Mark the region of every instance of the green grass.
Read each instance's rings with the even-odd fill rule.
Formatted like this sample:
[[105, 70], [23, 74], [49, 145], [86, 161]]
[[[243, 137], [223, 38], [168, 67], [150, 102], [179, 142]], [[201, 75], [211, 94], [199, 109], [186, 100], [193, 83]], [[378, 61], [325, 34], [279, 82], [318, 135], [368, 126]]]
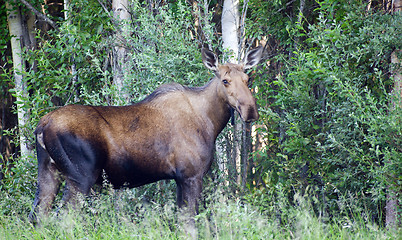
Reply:
[[[0, 211], [4, 214], [0, 215], [0, 239], [154, 239], [189, 239], [188, 235], [184, 229], [185, 224], [177, 218], [180, 214], [176, 207], [172, 196], [166, 196], [165, 202], [155, 203], [146, 203], [130, 195], [130, 189], [120, 193], [99, 194], [86, 199], [81, 209], [77, 211], [70, 211], [62, 210], [57, 216], [55, 210], [48, 218], [43, 220], [40, 226], [35, 227], [29, 222], [27, 217], [29, 209], [24, 210], [30, 201], [28, 197], [21, 199], [22, 204], [17, 202], [11, 207], [7, 200], [0, 203]], [[222, 194], [217, 194], [208, 201], [207, 208], [202, 208], [200, 214], [196, 216], [196, 224], [199, 239], [309, 239], [397, 239], [401, 239], [401, 232], [390, 232], [358, 217], [351, 219], [324, 220], [311, 213], [307, 204], [303, 204], [297, 208], [288, 209], [287, 221], [280, 224], [276, 216], [264, 215], [252, 205], [236, 200], [229, 200]], [[10, 207], [15, 209], [5, 209]]]

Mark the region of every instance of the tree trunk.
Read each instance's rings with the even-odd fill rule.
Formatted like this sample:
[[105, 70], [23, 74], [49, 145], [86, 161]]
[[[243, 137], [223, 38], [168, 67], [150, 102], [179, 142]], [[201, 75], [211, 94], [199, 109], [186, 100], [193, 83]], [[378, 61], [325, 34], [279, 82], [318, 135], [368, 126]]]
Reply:
[[239, 0], [225, 0], [223, 5], [222, 16], [221, 23], [222, 21], [222, 31], [223, 49], [231, 51], [229, 59], [230, 62], [238, 62], [239, 50], [238, 29], [239, 31]]
[[[396, 230], [397, 226], [398, 214], [398, 200], [395, 192], [392, 188], [392, 186], [388, 186], [387, 192], [386, 203], [386, 216], [385, 223], [387, 228], [391, 230]], [[400, 49], [394, 51], [391, 55], [392, 73], [394, 80], [394, 93], [398, 102], [393, 104], [402, 104], [401, 100], [402, 96], [402, 84], [401, 63], [397, 53], [401, 54], [402, 52]], [[402, 0], [394, 0], [392, 6], [392, 10], [398, 14], [401, 14]]]
[[20, 149], [21, 153], [21, 157], [26, 157], [33, 154], [29, 147], [29, 143], [27, 138], [24, 132], [25, 126], [28, 121], [28, 114], [23, 107], [23, 102], [27, 95], [26, 87], [26, 83], [24, 82], [22, 73], [24, 66], [22, 56], [23, 31], [21, 14], [19, 8], [14, 8], [15, 3], [6, 2], [9, 32], [11, 37], [11, 43], [13, 64], [15, 84], [15, 93], [17, 105], [17, 110], [19, 133]]
[[241, 177], [241, 183], [242, 189], [246, 188], [247, 181], [247, 177], [249, 172], [249, 167], [250, 163], [249, 158], [249, 153], [251, 149], [251, 124], [249, 123], [243, 123], [242, 139], [241, 158], [241, 164], [242, 168]]
[[392, 11], [394, 12], [398, 12], [400, 14], [402, 10], [402, 0], [392, 0]]
[[[228, 61], [233, 63], [237, 63], [239, 59], [238, 60], [239, 44], [238, 40], [239, 18], [239, 0], [224, 0], [222, 14], [221, 22], [222, 26], [222, 33], [223, 49], [228, 52]], [[233, 142], [231, 154], [230, 159], [226, 162], [228, 163], [226, 167], [228, 168], [229, 178], [236, 181], [240, 184], [240, 179], [238, 179], [238, 175], [240, 164], [241, 151], [240, 151], [242, 142], [241, 137], [242, 124], [238, 121], [234, 121], [233, 134]], [[239, 119], [238, 114], [235, 114], [237, 120]], [[227, 139], [227, 143], [231, 140]], [[228, 144], [227, 147], [231, 147]]]
[[[209, 17], [210, 17], [208, 6], [209, 2], [208, 0], [199, 1], [195, 0], [191, 0], [190, 2], [192, 7], [192, 15], [194, 19], [194, 32], [195, 36], [191, 38], [196, 38], [198, 39], [201, 46], [199, 47], [203, 47], [206, 42], [208, 45], [208, 49], [213, 52], [212, 46], [212, 42], [213, 28], [211, 25]], [[190, 30], [190, 34], [192, 33]]]
[[125, 46], [126, 44], [125, 38], [128, 34], [127, 23], [130, 19], [130, 14], [128, 11], [129, 3], [128, 5], [128, 0], [113, 0], [112, 5], [113, 11], [113, 15], [115, 19], [117, 24], [120, 24], [116, 28], [115, 40], [116, 44], [113, 50], [113, 83], [116, 87], [118, 96], [115, 96], [115, 103], [120, 103], [122, 100], [124, 104], [129, 102], [129, 92], [125, 83], [125, 74], [127, 71], [127, 54], [128, 52]]
[[[387, 229], [394, 230], [397, 228], [398, 212], [398, 204], [399, 206], [398, 200], [396, 196], [396, 192], [392, 188], [392, 186], [388, 186], [387, 190], [386, 205], [386, 217], [385, 222]], [[391, 62], [393, 70], [392, 73], [394, 80], [394, 93], [397, 101], [393, 103], [395, 105], [397, 104], [402, 105], [402, 75], [400, 70], [402, 66], [400, 61], [397, 55], [402, 53], [402, 50], [395, 50], [391, 55]]]

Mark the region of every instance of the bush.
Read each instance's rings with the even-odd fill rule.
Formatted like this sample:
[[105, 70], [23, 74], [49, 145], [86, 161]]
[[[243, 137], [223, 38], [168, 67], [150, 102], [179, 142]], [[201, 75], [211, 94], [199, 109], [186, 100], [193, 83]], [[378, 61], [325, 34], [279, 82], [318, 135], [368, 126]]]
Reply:
[[[390, 76], [390, 54], [396, 49], [401, 49], [401, 16], [367, 12], [360, 6], [343, 6], [342, 11], [332, 12], [334, 6], [324, 4], [315, 11], [319, 14], [317, 21], [305, 27], [300, 24], [291, 31], [293, 39], [305, 39], [303, 43], [297, 46], [290, 55], [279, 55], [272, 61], [271, 66], [277, 61], [285, 63], [273, 81], [267, 79], [265, 75], [257, 75], [255, 82], [259, 89], [259, 105], [270, 106], [272, 110], [261, 111], [264, 127], [260, 129], [267, 147], [256, 153], [254, 161], [258, 164], [256, 170], [262, 172], [264, 187], [252, 188], [252, 198], [274, 199], [284, 192], [291, 204], [296, 192], [307, 193], [312, 197], [319, 199], [319, 204], [315, 206], [316, 215], [323, 211], [338, 217], [349, 216], [365, 211], [378, 223], [382, 223], [387, 187], [392, 186], [396, 192], [400, 192], [401, 163], [400, 159], [401, 153], [399, 145], [401, 132], [399, 121], [401, 112], [399, 106], [393, 107], [394, 98], [392, 94], [393, 80]], [[352, 196], [355, 200], [351, 209], [341, 210], [339, 204], [343, 196]], [[271, 203], [262, 200], [261, 204], [272, 213], [279, 211], [275, 200]]]

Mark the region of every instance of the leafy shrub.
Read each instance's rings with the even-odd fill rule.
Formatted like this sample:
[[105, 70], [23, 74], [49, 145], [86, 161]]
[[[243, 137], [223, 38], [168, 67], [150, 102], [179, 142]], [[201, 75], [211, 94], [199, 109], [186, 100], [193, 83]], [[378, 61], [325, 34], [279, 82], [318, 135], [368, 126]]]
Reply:
[[[329, 2], [316, 9], [319, 15], [317, 21], [305, 27], [298, 25], [291, 31], [295, 39], [305, 38], [304, 42], [296, 47], [291, 55], [279, 55], [271, 61], [285, 63], [273, 81], [266, 79], [264, 75], [257, 75], [255, 82], [261, 93], [258, 100], [260, 105], [272, 107], [273, 111], [265, 110], [262, 117], [265, 128], [260, 128], [268, 146], [255, 154], [256, 169], [263, 169], [265, 187], [257, 186], [251, 198], [274, 199], [283, 192], [287, 195], [291, 204], [296, 192], [306, 193], [320, 200], [320, 204], [315, 206], [316, 213], [325, 211], [332, 215], [351, 215], [367, 210], [371, 217], [380, 223], [384, 214], [385, 196], [388, 185], [397, 188], [395, 192], [400, 192], [400, 186], [397, 182], [401, 173], [400, 150], [399, 146], [401, 129], [398, 123], [401, 116], [399, 107], [392, 104], [395, 100], [392, 95], [393, 81], [390, 77], [390, 54], [396, 49], [401, 49], [401, 15], [389, 15], [367, 12], [360, 6], [342, 5], [342, 11], [333, 12], [333, 5]], [[358, 200], [353, 202], [353, 207], [347, 211], [340, 211], [339, 201], [344, 196], [352, 196]], [[269, 203], [264, 200], [260, 203], [267, 209], [274, 209], [277, 202]], [[278, 192], [277, 188], [285, 188]]]

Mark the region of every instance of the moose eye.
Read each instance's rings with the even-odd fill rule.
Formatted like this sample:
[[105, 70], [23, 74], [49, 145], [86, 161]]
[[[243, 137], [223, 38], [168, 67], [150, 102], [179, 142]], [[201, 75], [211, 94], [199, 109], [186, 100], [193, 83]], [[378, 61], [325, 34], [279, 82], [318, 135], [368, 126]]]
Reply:
[[228, 85], [226, 84], [230, 84], [229, 83], [227, 79], [223, 79], [225, 80], [222, 80], [223, 84]]

